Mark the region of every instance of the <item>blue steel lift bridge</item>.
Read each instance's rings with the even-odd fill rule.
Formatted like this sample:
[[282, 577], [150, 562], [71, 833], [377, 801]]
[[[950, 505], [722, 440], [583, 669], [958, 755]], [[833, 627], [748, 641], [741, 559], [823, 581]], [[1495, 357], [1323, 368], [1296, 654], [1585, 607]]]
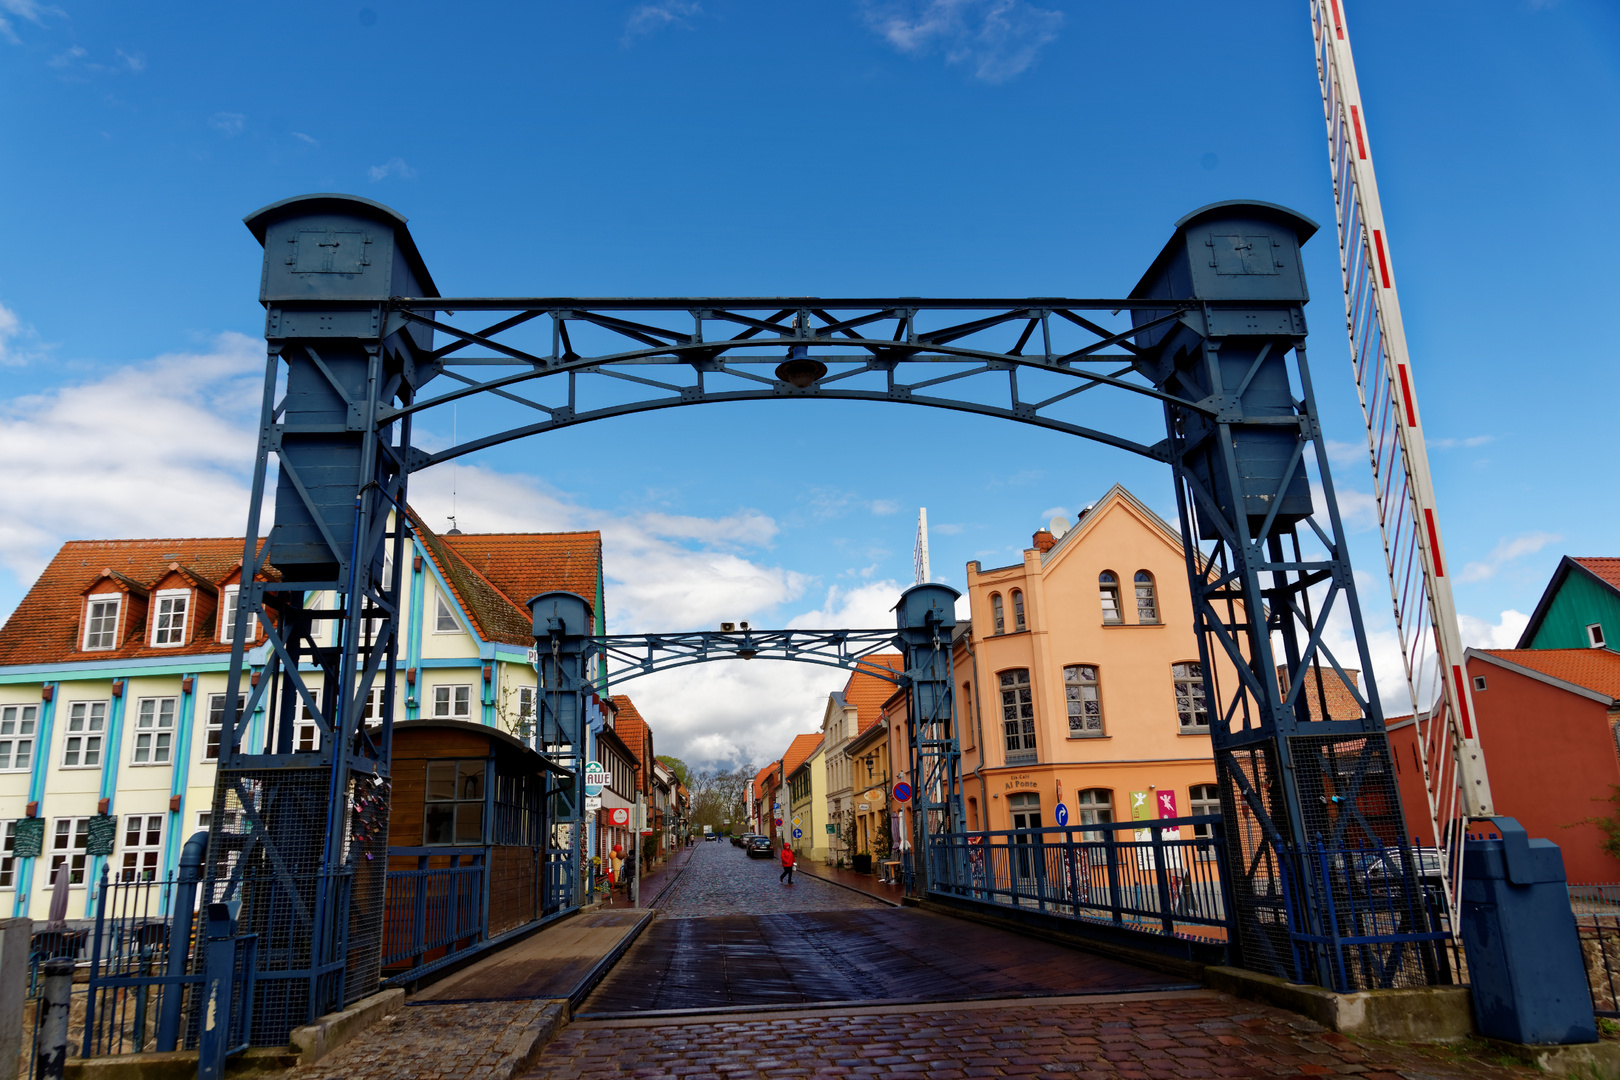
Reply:
[[[269, 205], [245, 220], [262, 245], [267, 361], [244, 565], [248, 566], [226, 701], [247, 700], [223, 746], [207, 859], [217, 893], [242, 901], [241, 933], [259, 932], [260, 980], [253, 1041], [284, 1041], [286, 1029], [367, 994], [376, 986], [381, 939], [404, 515], [409, 474], [516, 438], [643, 411], [731, 401], [855, 400], [920, 405], [1045, 427], [1166, 463], [1174, 476], [1225, 819], [1235, 962], [1256, 970], [1326, 979], [1343, 929], [1328, 926], [1346, 868], [1300, 876], [1297, 863], [1310, 844], [1332, 852], [1367, 843], [1405, 845], [1401, 808], [1306, 357], [1305, 284], [1299, 251], [1317, 226], [1287, 208], [1256, 202], [1217, 203], [1188, 214], [1127, 295], [1113, 298], [727, 297], [587, 298], [442, 297], [399, 213], [358, 196], [310, 195]], [[951, 590], [921, 585], [902, 596], [897, 621], [912, 697], [914, 776], [920, 776], [917, 851], [927, 851], [926, 834], [954, 831], [959, 752], [951, 725]], [[537, 743], [568, 775], [555, 803], [566, 821], [583, 806], [582, 727], [591, 660], [638, 648], [622, 639], [593, 639], [580, 598], [550, 593], [533, 601], [542, 711]], [[1355, 943], [1359, 985], [1419, 985], [1449, 978], [1432, 945], [1418, 882], [1397, 882], [1409, 923]], [[476, 396], [509, 423], [431, 454], [411, 443], [416, 416]], [[649, 636], [629, 673], [738, 652], [702, 635]], [[1353, 667], [1363, 672], [1359, 716], [1330, 718], [1323, 682]], [[272, 649], [262, 676], [250, 679], [242, 662], [245, 621], [260, 616]], [[277, 463], [274, 517], [263, 553], [253, 550], [271, 459]], [[1324, 641], [1328, 618], [1347, 616], [1357, 655], [1337, 657]], [[297, 753], [292, 732], [300, 708], [321, 727], [320, 750]], [[265, 745], [245, 745], [247, 719], [263, 701], [273, 719]], [[381, 686], [381, 725], [367, 728], [363, 709], [373, 686]], [[1237, 681], [1220, 685], [1215, 655], [1230, 659]], [[317, 620], [335, 624], [331, 645], [311, 634]], [[306, 596], [336, 596], [331, 608], [306, 608]]]

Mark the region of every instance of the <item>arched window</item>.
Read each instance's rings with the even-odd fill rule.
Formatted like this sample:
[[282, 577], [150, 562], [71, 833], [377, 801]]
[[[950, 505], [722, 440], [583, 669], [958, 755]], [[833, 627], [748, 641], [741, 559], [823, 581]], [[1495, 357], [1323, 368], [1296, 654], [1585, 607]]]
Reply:
[[1201, 662], [1183, 662], [1172, 665], [1178, 719], [1181, 733], [1206, 734], [1210, 731]]
[[1135, 575], [1135, 591], [1139, 624], [1151, 624], [1159, 622], [1156, 594], [1153, 576], [1145, 570], [1139, 570]]
[[1099, 674], [1097, 665], [1080, 664], [1065, 666], [1064, 671], [1066, 700], [1070, 738], [1100, 736], [1104, 733], [1100, 704]]
[[1032, 760], [1037, 746], [1031, 686], [1028, 669], [1014, 669], [1000, 673], [999, 678], [1002, 702], [1005, 744], [1009, 763], [1017, 756]]
[[1122, 622], [1118, 579], [1112, 571], [1105, 570], [1099, 576], [1099, 588], [1103, 622], [1115, 624]]
[[1000, 635], [1005, 633], [1005, 619], [1003, 599], [999, 593], [992, 593], [991, 598], [993, 625], [993, 634]]
[[[1110, 789], [1083, 789], [1077, 793], [1078, 822], [1081, 826], [1112, 823], [1114, 819], [1112, 812], [1112, 793]], [[1083, 839], [1094, 842], [1101, 841], [1104, 835], [1099, 831], [1091, 831], [1083, 834]], [[1104, 852], [1098, 851], [1092, 854], [1106, 859]]]
[[1021, 632], [1027, 629], [1023, 593], [1019, 590], [1012, 590], [1011, 595], [1014, 612], [1014, 632]]

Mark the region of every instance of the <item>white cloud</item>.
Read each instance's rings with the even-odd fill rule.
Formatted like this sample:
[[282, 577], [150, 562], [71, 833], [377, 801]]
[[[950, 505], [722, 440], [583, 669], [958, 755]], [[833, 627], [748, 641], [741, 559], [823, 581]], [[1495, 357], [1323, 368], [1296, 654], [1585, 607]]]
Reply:
[[389, 159], [385, 164], [371, 166], [368, 171], [370, 179], [373, 183], [378, 182], [393, 176], [408, 180], [415, 179], [416, 171], [405, 163], [402, 159], [397, 156]]
[[138, 53], [126, 53], [122, 48], [114, 50], [116, 55], [131, 73], [139, 74], [146, 69], [147, 63], [144, 54]]
[[835, 585], [828, 588], [819, 608], [793, 616], [787, 623], [788, 629], [885, 629], [895, 625], [894, 608], [906, 586], [890, 580], [865, 583], [850, 590]]
[[930, 523], [930, 531], [945, 535], [959, 535], [965, 530], [963, 525], [952, 523], [931, 524]]
[[229, 136], [239, 135], [243, 130], [245, 125], [245, 116], [239, 113], [229, 112], [217, 112], [210, 117], [208, 122], [209, 126]]
[[24, 324], [12, 309], [0, 303], [0, 367], [25, 364], [41, 355], [41, 347], [36, 333], [32, 327]]
[[1476, 617], [1464, 614], [1458, 615], [1459, 629], [1465, 647], [1475, 648], [1510, 649], [1515, 647], [1529, 622], [1529, 615], [1510, 609], [1502, 611], [1495, 623]]
[[[1369, 492], [1336, 483], [1335, 490], [1341, 520], [1348, 531], [1355, 532], [1377, 529], [1379, 525], [1378, 508], [1375, 497]], [[1326, 503], [1324, 490], [1319, 482], [1311, 481], [1313, 504], [1321, 515], [1320, 522], [1326, 523], [1325, 507]]]
[[1509, 563], [1519, 558], [1538, 552], [1548, 545], [1563, 539], [1560, 535], [1538, 531], [1500, 540], [1485, 560], [1468, 563], [1459, 575], [1460, 580], [1467, 582], [1476, 582], [1490, 579]]
[[1426, 441], [1426, 446], [1430, 448], [1442, 449], [1465, 448], [1476, 448], [1495, 441], [1496, 435], [1479, 435], [1465, 438], [1441, 438]]
[[643, 515], [638, 519], [651, 533], [671, 539], [694, 540], [730, 548], [740, 546], [768, 546], [778, 533], [778, 527], [774, 519], [757, 511], [742, 511], [720, 518], [709, 518], [651, 513]]
[[887, 499], [880, 499], [869, 502], [869, 509], [872, 514], [878, 516], [886, 516], [898, 513], [899, 505], [896, 501]]
[[51, 57], [47, 64], [51, 67], [60, 69], [70, 67], [88, 55], [87, 50], [80, 46], [73, 45], [63, 52]]
[[297, 139], [311, 145], [319, 145], [319, 142], [313, 137], [304, 133], [295, 131], [290, 133]]
[[689, 17], [702, 13], [701, 5], [689, 0], [661, 0], [655, 3], [642, 4], [632, 9], [626, 19], [622, 44], [628, 46], [636, 37], [649, 35], [671, 26], [678, 26], [690, 28]]
[[1063, 21], [1063, 13], [1034, 6], [1024, 0], [872, 0], [864, 6], [866, 24], [898, 50], [911, 55], [924, 55], [942, 49], [948, 63], [969, 67], [977, 79], [996, 84], [1018, 76], [1034, 63], [1040, 50], [1056, 38]]
[[13, 512], [0, 519], [0, 564], [26, 589], [64, 540], [86, 538], [233, 535], [245, 527], [263, 359], [263, 343], [231, 332], [218, 336], [207, 351], [165, 355], [151, 361], [120, 368], [96, 381], [12, 399], [0, 406], [0, 468]]
[[61, 14], [60, 9], [40, 3], [36, 0], [0, 0], [0, 35], [16, 45], [21, 43], [15, 31], [14, 23], [7, 16], [23, 19], [40, 26], [44, 26], [44, 15], [49, 14]]
[[1343, 442], [1326, 439], [1326, 452], [1331, 465], [1340, 467], [1358, 466], [1367, 469], [1369, 462], [1369, 449], [1365, 443], [1351, 442]]

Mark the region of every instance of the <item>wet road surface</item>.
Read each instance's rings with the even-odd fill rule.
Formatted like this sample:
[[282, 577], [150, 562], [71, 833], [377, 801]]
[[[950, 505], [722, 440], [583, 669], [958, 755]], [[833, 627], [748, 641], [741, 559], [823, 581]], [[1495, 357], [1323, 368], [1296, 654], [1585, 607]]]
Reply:
[[1185, 987], [1185, 981], [1062, 946], [914, 908], [896, 908], [835, 885], [800, 876], [791, 888], [777, 882], [779, 867], [723, 843], [707, 845], [660, 906], [661, 913], [580, 1009], [580, 1017], [657, 1011], [794, 1005], [815, 1002], [946, 1001], [1159, 990]]

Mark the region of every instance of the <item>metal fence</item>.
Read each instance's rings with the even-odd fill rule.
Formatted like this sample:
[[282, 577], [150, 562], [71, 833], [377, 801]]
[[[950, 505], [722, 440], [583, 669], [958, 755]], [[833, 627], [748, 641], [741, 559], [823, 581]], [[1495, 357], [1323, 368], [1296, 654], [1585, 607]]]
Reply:
[[933, 838], [928, 891], [1001, 906], [1114, 925], [1153, 934], [1225, 941], [1227, 936], [1229, 903], [1221, 871], [1221, 817], [1213, 815], [1158, 820], [1035, 829], [944, 834]]
[[[452, 866], [429, 868], [429, 854], [418, 855], [418, 868], [388, 872], [382, 965], [386, 983], [412, 980], [456, 958], [458, 954], [483, 942], [487, 935], [487, 913], [484, 906], [486, 869], [480, 849], [442, 849], [433, 855], [449, 856]], [[463, 858], [475, 860], [468, 865], [460, 865]]]

